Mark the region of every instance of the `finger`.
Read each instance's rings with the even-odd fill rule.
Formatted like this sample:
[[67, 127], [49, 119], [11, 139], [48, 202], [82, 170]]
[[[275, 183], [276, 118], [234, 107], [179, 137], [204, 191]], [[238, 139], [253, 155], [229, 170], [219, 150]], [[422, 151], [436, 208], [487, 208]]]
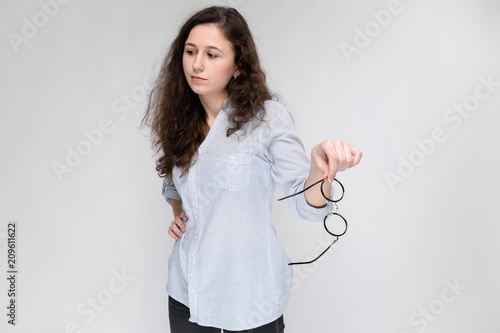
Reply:
[[351, 150], [353, 153], [353, 161], [351, 167], [358, 165], [362, 157], [362, 152], [355, 148], [356, 147], [351, 146]]
[[171, 226], [170, 229], [177, 237], [181, 237], [183, 233], [182, 231], [175, 221], [174, 221]]
[[320, 148], [316, 148], [318, 149], [313, 149], [312, 154], [312, 160], [313, 160], [315, 164], [321, 172], [323, 176], [323, 178], [327, 177], [328, 173], [328, 165], [325, 159], [325, 155], [322, 149]]
[[347, 148], [347, 152], [346, 150], [346, 144], [347, 142], [340, 140], [334, 140], [335, 148], [338, 158], [338, 164], [337, 171], [342, 171], [346, 169], [348, 164], [348, 155], [350, 155], [350, 148]]
[[331, 184], [335, 178], [339, 165], [339, 156], [336, 148], [334, 144], [334, 147], [328, 151], [327, 155], [328, 157], [328, 180]]
[[172, 231], [172, 227], [173, 226], [169, 227], [168, 232], [169, 236], [170, 236], [174, 239], [176, 240], [179, 239], [179, 236], [175, 234], [173, 230]]
[[180, 230], [183, 232], [185, 232], [186, 229], [185, 225], [180, 216], [176, 217], [176, 218], [174, 222], [175, 224], [178, 228]]
[[185, 222], [185, 221], [189, 220], [188, 219], [184, 211], [183, 210], [180, 214], [181, 219]]
[[346, 159], [345, 165], [343, 170], [344, 170], [351, 167], [353, 162], [353, 157], [350, 144], [344, 141], [343, 144], [343, 152], [345, 155], [345, 161]]

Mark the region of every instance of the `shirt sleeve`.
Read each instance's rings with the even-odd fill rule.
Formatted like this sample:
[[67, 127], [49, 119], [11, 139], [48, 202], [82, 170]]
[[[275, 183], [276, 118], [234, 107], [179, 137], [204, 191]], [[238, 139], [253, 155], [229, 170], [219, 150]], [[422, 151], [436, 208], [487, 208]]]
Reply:
[[163, 196], [170, 205], [172, 205], [171, 200], [169, 199], [173, 199], [181, 201], [182, 200], [177, 190], [173, 181], [169, 181], [166, 176], [163, 180], [162, 193]]
[[[268, 122], [270, 129], [267, 157], [271, 164], [271, 169], [272, 175], [278, 186], [286, 196], [299, 192], [304, 189], [304, 185], [309, 175], [310, 167], [311, 163], [300, 138], [297, 133], [292, 115], [281, 103], [270, 101], [266, 109]], [[323, 221], [324, 217], [328, 212], [327, 204], [323, 207], [317, 208], [307, 204], [304, 193], [286, 199], [291, 210], [297, 215], [303, 219], [314, 222], [318, 222]]]

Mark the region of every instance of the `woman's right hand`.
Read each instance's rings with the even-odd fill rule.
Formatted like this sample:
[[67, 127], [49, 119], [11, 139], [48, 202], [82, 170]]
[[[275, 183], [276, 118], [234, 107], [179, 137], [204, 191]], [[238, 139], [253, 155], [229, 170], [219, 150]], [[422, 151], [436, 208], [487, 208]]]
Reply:
[[174, 221], [172, 222], [168, 232], [169, 235], [176, 240], [179, 239], [186, 230], [185, 223], [188, 219], [185, 213], [182, 211], [180, 214], [180, 216], [176, 216]]

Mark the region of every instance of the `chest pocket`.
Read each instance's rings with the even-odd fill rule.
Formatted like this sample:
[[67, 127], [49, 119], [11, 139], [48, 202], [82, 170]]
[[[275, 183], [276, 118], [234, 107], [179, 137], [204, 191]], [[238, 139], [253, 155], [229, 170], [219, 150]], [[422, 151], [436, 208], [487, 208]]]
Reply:
[[216, 161], [215, 161], [213, 169], [216, 188], [231, 191], [246, 191], [249, 185], [251, 169], [251, 154], [245, 153], [225, 153], [220, 155]]

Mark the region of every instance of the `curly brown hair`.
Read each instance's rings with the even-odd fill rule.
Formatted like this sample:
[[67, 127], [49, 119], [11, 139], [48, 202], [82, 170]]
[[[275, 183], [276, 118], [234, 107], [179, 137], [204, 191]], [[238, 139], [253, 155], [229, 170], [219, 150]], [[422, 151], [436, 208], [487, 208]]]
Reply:
[[242, 126], [253, 118], [261, 119], [258, 115], [264, 117], [264, 101], [273, 99], [276, 95], [270, 93], [266, 80], [266, 76], [261, 67], [256, 47], [252, 35], [245, 19], [236, 9], [228, 7], [212, 6], [199, 11], [189, 18], [181, 28], [162, 64], [158, 77], [149, 96], [149, 100], [147, 110], [142, 121], [141, 126], [145, 123], [152, 128], [151, 136], [152, 146], [156, 153], [161, 155], [156, 162], [156, 169], [160, 177], [172, 177], [172, 169], [174, 165], [184, 168], [181, 177], [185, 174], [194, 162], [193, 157], [204, 139], [208, 130], [207, 115], [197, 94], [192, 91], [188, 84], [184, 75], [182, 62], [185, 43], [192, 29], [196, 26], [202, 24], [216, 24], [223, 34], [233, 45], [235, 56], [234, 62], [241, 72], [237, 79], [231, 79], [227, 86], [228, 100], [233, 105], [233, 110], [228, 119], [233, 126], [227, 129], [226, 137], [239, 130]]

